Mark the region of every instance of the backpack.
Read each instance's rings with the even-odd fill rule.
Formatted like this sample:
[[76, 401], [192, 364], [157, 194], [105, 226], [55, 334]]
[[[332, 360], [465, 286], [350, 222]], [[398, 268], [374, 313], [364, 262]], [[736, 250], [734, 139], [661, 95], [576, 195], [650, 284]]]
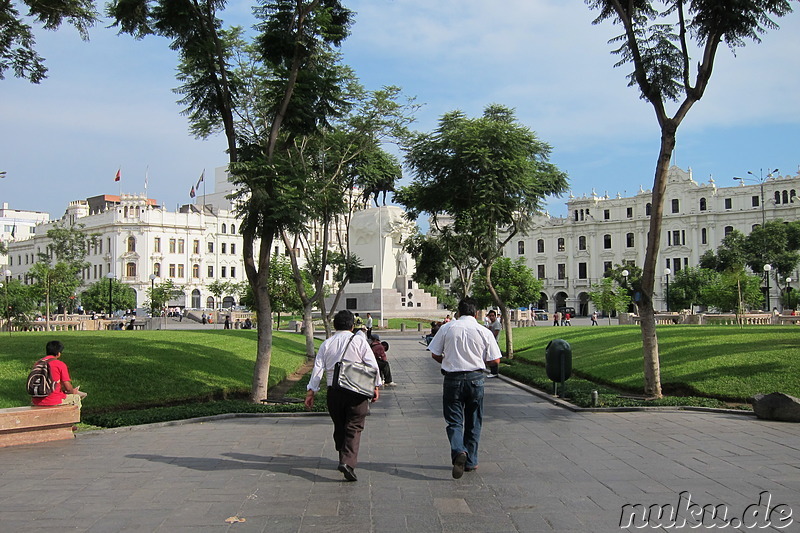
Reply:
[[42, 398], [47, 396], [54, 392], [55, 384], [52, 378], [48, 359], [44, 358], [37, 361], [29, 374], [27, 382], [27, 390], [29, 395], [35, 398]]

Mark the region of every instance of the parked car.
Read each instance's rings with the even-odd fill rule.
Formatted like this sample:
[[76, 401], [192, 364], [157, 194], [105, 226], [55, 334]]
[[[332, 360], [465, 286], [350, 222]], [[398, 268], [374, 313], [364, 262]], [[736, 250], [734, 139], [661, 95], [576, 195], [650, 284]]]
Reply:
[[549, 318], [547, 311], [540, 309], [531, 309], [531, 312], [536, 320], [543, 321], [547, 321]]
[[575, 317], [576, 316], [575, 309], [574, 307], [562, 307], [557, 307], [557, 311], [562, 313], [562, 317], [565, 313], [569, 313], [571, 317]]

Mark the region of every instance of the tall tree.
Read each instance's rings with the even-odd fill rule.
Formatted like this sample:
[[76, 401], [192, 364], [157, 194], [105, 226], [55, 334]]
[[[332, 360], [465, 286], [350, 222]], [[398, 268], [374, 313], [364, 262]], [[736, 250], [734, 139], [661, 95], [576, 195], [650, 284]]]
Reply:
[[[607, 20], [622, 26], [624, 33], [611, 41], [620, 44], [614, 53], [620, 56], [619, 66], [632, 63], [634, 70], [629, 76], [629, 85], [638, 87], [642, 98], [648, 101], [654, 110], [661, 132], [660, 148], [655, 170], [649, 234], [642, 279], [641, 323], [644, 363], [644, 392], [651, 397], [662, 397], [659, 356], [653, 300], [657, 261], [660, 245], [664, 199], [669, 164], [675, 147], [678, 128], [694, 104], [702, 98], [710, 81], [719, 47], [724, 41], [731, 49], [744, 46], [747, 41], [760, 42], [760, 35], [777, 27], [773, 19], [792, 12], [789, 0], [758, 0], [732, 1], [704, 0], [663, 0], [664, 10], [659, 11], [650, 0], [585, 0], [591, 9], [599, 10], [595, 25]], [[692, 47], [698, 47], [701, 58], [693, 72]], [[668, 101], [677, 103], [677, 108], [671, 115], [667, 108]]]
[[111, 305], [112, 310], [135, 308], [137, 299], [135, 290], [131, 287], [122, 283], [116, 279], [109, 280], [100, 280], [88, 286], [80, 295], [81, 303], [85, 310], [101, 313]]
[[630, 303], [630, 298], [627, 291], [619, 285], [610, 277], [604, 277], [599, 285], [592, 285], [589, 292], [589, 297], [600, 310], [605, 311], [608, 317], [609, 325], [611, 324], [611, 314], [614, 312], [624, 312]]
[[[48, 30], [57, 30], [65, 20], [77, 29], [83, 41], [89, 39], [88, 31], [98, 19], [94, 0], [23, 0], [16, 2], [5, 0], [0, 3], [0, 79], [4, 79], [6, 70], [12, 69], [15, 77], [26, 79], [33, 83], [39, 83], [46, 77], [47, 69], [44, 64], [44, 59], [35, 49], [35, 40], [30, 22], [37, 24]], [[27, 12], [24, 16], [20, 14], [20, 8], [15, 5], [24, 6]]]
[[487, 288], [502, 314], [506, 333], [506, 355], [513, 358], [513, 341], [508, 308], [492, 283], [492, 268], [496, 259], [502, 255], [504, 246], [518, 234], [527, 230], [544, 197], [565, 192], [567, 184], [567, 176], [548, 160], [551, 147], [537, 138], [534, 132], [518, 123], [511, 109], [498, 105], [486, 106], [482, 117], [469, 118], [459, 111], [447, 113], [440, 119], [438, 128], [432, 134], [417, 134], [407, 149], [406, 162], [416, 176], [414, 182], [397, 193], [396, 199], [407, 208], [409, 217], [416, 218], [423, 212], [431, 214], [432, 228], [441, 233], [444, 227], [450, 227], [454, 235], [466, 240], [470, 253], [485, 270]]
[[[515, 308], [520, 307], [529, 307], [532, 302], [537, 301], [544, 284], [542, 280], [536, 278], [532, 270], [526, 264], [524, 259], [520, 258], [514, 261], [507, 257], [501, 257], [496, 260], [493, 266], [494, 287], [503, 302], [509, 307]], [[486, 282], [485, 269], [481, 269], [478, 273], [473, 292], [473, 296], [482, 307], [489, 307], [493, 301], [493, 297], [489, 292]]]

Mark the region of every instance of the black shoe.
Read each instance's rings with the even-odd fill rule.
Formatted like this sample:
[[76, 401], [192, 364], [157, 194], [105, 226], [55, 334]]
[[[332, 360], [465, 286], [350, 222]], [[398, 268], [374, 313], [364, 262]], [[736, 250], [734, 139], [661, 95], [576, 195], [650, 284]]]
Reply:
[[463, 475], [467, 458], [466, 452], [463, 452], [456, 457], [453, 462], [452, 475], [453, 479], [460, 479]]
[[338, 470], [343, 473], [346, 480], [352, 482], [357, 481], [357, 477], [352, 467], [348, 465], [342, 463], [338, 465]]

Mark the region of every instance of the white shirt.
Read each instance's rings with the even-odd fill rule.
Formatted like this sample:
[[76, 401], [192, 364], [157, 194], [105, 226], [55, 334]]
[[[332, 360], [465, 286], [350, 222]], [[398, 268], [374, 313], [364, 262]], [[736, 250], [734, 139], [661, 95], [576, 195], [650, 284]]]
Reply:
[[500, 322], [499, 318], [496, 318], [494, 322], [489, 322], [487, 325], [488, 329], [492, 332], [497, 331], [499, 336], [499, 332], [503, 329], [502, 323]]
[[373, 320], [371, 316], [366, 319], [365, 327], [368, 329], [372, 329], [373, 327]]
[[443, 324], [428, 346], [428, 350], [434, 354], [443, 356], [442, 369], [446, 372], [456, 372], [481, 370], [486, 368], [485, 361], [493, 361], [502, 357], [499, 347], [491, 331], [478, 323], [473, 316], [461, 316], [456, 320]]
[[[322, 343], [316, 356], [311, 376], [306, 389], [316, 392], [319, 390], [323, 371], [326, 376], [328, 386], [332, 385], [335, 364], [342, 358], [342, 353], [347, 345], [347, 350], [344, 359], [350, 361], [361, 361], [378, 371], [379, 368], [373, 352], [365, 338], [359, 335], [354, 335], [349, 331], [337, 331], [334, 335]], [[375, 387], [381, 386], [380, 372], [377, 372]]]

